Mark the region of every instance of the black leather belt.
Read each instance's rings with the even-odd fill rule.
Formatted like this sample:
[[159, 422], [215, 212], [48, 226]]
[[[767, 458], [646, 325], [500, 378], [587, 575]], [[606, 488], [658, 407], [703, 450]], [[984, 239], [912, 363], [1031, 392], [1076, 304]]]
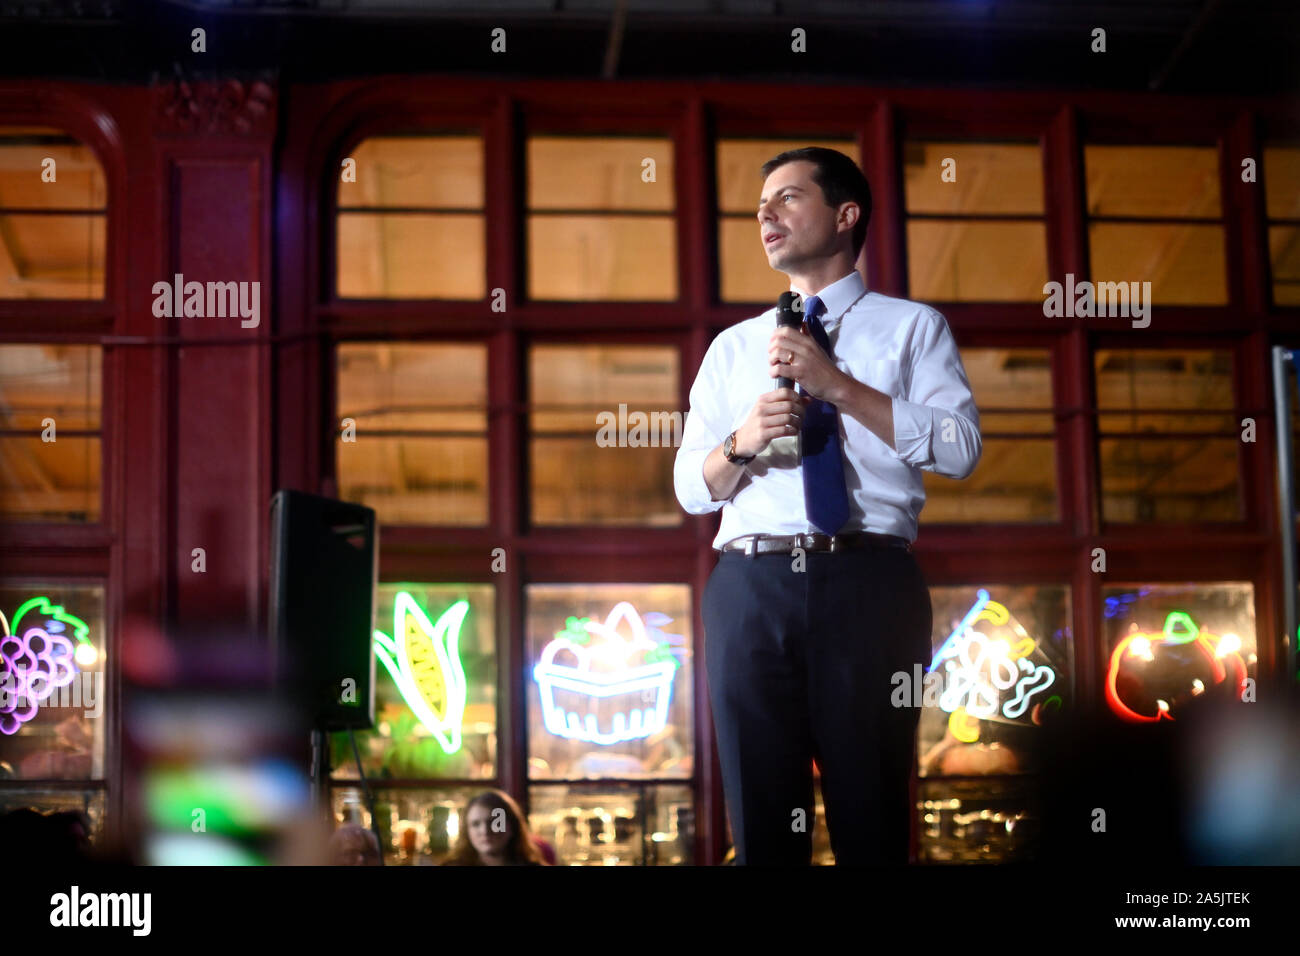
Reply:
[[910, 551], [910, 543], [902, 537], [870, 532], [857, 532], [830, 536], [819, 533], [811, 533], [788, 535], [776, 535], [758, 534], [741, 536], [725, 543], [720, 550], [724, 552], [742, 552], [749, 556], [774, 553], [789, 554], [797, 547], [807, 552], [838, 552], [876, 548], [899, 548]]

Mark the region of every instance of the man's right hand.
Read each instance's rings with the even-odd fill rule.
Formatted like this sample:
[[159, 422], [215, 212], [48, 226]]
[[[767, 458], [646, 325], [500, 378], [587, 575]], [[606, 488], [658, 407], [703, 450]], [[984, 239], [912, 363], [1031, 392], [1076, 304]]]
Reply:
[[762, 453], [774, 438], [797, 435], [801, 429], [806, 407], [811, 398], [799, 395], [793, 388], [779, 388], [760, 396], [742, 425], [736, 430], [735, 455], [742, 457], [755, 456]]

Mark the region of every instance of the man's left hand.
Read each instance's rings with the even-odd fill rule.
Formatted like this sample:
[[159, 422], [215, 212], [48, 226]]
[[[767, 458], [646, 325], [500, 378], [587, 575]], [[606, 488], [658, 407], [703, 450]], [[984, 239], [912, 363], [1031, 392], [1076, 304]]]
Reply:
[[778, 327], [773, 333], [769, 342], [770, 373], [774, 378], [785, 377], [797, 382], [811, 396], [833, 402], [831, 396], [842, 390], [848, 376], [836, 367], [806, 329], [795, 330], [788, 327]]

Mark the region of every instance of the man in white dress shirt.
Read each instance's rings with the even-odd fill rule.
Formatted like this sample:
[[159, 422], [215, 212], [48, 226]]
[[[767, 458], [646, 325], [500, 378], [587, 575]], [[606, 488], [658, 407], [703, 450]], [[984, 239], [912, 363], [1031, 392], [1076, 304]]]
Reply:
[[[706, 664], [721, 768], [738, 864], [808, 864], [813, 818], [813, 761], [819, 769], [832, 849], [840, 864], [906, 863], [909, 849], [909, 786], [919, 710], [891, 707], [892, 676], [932, 657], [929, 589], [910, 549], [924, 501], [922, 470], [957, 479], [970, 475], [982, 453], [978, 414], [954, 340], [942, 315], [926, 305], [867, 291], [855, 264], [865, 240], [872, 199], [866, 178], [849, 156], [810, 146], [781, 154], [764, 164], [757, 220], [770, 267], [786, 274], [808, 312], [803, 329], [776, 328], [776, 309], [723, 330], [710, 345], [690, 393], [690, 409], [673, 472], [678, 500], [691, 515], [723, 511], [714, 547], [722, 552], [702, 599]], [[775, 387], [774, 378], [792, 379], [799, 390]]]

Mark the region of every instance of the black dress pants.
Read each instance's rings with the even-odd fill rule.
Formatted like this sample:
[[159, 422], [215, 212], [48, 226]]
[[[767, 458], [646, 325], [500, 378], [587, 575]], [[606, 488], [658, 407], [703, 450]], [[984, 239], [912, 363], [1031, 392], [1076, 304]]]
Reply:
[[886, 548], [834, 553], [808, 552], [799, 571], [792, 555], [723, 552], [709, 580], [702, 602], [708, 684], [724, 786], [738, 865], [809, 865], [814, 821], [813, 760], [819, 769], [831, 845], [839, 865], [906, 864], [909, 850], [909, 789], [919, 708], [893, 708], [891, 674], [902, 671], [911, 678], [915, 662], [927, 666], [931, 656], [931, 607], [928, 588], [914, 556], [904, 549]]

